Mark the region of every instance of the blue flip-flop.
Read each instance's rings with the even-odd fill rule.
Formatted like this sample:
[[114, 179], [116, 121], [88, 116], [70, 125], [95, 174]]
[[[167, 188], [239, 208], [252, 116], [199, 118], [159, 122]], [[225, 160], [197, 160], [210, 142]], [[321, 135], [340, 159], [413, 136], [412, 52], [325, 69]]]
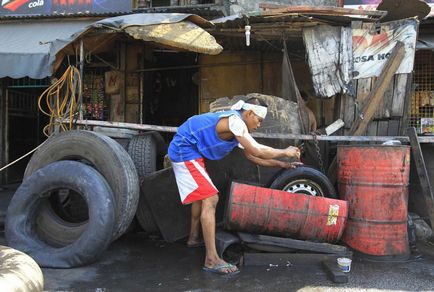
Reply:
[[202, 269], [207, 272], [215, 273], [221, 275], [234, 275], [239, 273], [240, 271], [237, 267], [237, 270], [236, 271], [230, 272], [225, 272], [225, 269], [229, 269], [235, 267], [235, 266], [229, 263], [225, 264], [223, 264], [217, 265], [213, 267], [209, 267], [203, 266], [203, 268]]

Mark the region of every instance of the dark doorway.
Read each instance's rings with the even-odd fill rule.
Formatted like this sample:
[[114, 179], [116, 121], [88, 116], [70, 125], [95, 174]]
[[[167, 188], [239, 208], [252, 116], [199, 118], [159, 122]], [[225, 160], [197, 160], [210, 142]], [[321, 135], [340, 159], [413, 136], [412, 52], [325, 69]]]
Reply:
[[[172, 126], [178, 126], [191, 116], [198, 113], [198, 87], [195, 81], [198, 72], [197, 68], [189, 68], [197, 64], [196, 58], [196, 54], [188, 53], [179, 53], [167, 51], [158, 51], [154, 53], [155, 61], [152, 65], [148, 64], [148, 67], [161, 68], [161, 70], [155, 70], [145, 71], [144, 78], [144, 115], [143, 119], [144, 123], [149, 124]], [[168, 67], [172, 68], [171, 70], [163, 69]]]
[[[10, 82], [7, 91], [7, 129], [6, 147], [5, 151], [7, 163], [14, 161], [38, 146], [45, 138], [42, 133], [42, 129], [45, 124], [47, 119], [41, 116], [38, 107], [38, 98], [45, 88], [48, 86], [45, 80], [41, 80], [34, 84], [27, 82], [18, 83], [16, 79]], [[5, 173], [4, 182], [8, 184], [22, 181], [24, 172], [31, 155], [29, 155], [8, 168]]]

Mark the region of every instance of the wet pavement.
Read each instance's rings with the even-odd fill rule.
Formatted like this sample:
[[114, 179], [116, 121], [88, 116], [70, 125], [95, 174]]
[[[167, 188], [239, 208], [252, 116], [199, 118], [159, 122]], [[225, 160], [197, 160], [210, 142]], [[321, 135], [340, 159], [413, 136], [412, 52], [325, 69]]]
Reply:
[[[241, 267], [241, 273], [232, 277], [215, 275], [201, 270], [204, 254], [204, 248], [188, 248], [182, 243], [169, 244], [157, 239], [149, 239], [144, 233], [126, 234], [111, 245], [99, 262], [84, 267], [71, 269], [43, 269], [46, 291], [96, 291], [100, 292], [113, 291], [269, 291], [434, 291], [434, 246], [422, 250], [426, 254], [423, 259], [401, 263], [376, 263], [354, 260], [352, 265], [348, 284], [335, 284], [328, 279], [320, 264], [311, 264], [286, 267]], [[4, 245], [4, 235], [1, 240]]]
[[[125, 235], [111, 244], [100, 260], [93, 264], [83, 267], [71, 269], [43, 269], [45, 284], [44, 291], [92, 291], [99, 292], [118, 291], [122, 292], [149, 291], [307, 291], [434, 291], [434, 245], [419, 243], [418, 247], [423, 256], [421, 259], [397, 263], [373, 263], [354, 259], [352, 265], [348, 284], [336, 284], [329, 280], [319, 261], [315, 263], [308, 261], [287, 267], [271, 266], [267, 263], [263, 266], [240, 266], [241, 273], [234, 276], [222, 276], [201, 271], [204, 257], [204, 248], [188, 248], [182, 243], [167, 243], [155, 237], [151, 238], [142, 232], [134, 232]], [[0, 208], [0, 222], [5, 212], [7, 205], [2, 204]], [[0, 231], [0, 245], [6, 245], [4, 234]]]

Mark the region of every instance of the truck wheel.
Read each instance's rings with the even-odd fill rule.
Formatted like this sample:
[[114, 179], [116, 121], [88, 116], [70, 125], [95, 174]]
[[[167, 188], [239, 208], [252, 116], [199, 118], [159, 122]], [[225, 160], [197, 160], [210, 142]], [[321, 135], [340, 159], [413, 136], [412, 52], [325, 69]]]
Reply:
[[335, 189], [332, 184], [326, 176], [321, 172], [315, 169], [308, 167], [303, 166], [293, 169], [289, 169], [284, 171], [279, 175], [276, 178], [271, 184], [270, 188], [274, 189], [281, 190], [293, 193], [299, 193], [307, 195], [316, 196], [326, 197], [331, 198], [337, 198], [337, 195]]
[[[5, 229], [6, 240], [10, 246], [28, 254], [42, 267], [55, 268], [71, 268], [94, 262], [110, 244], [112, 237], [115, 220], [115, 202], [113, 192], [103, 176], [90, 166], [74, 161], [58, 161], [41, 168], [25, 179], [14, 195], [8, 208], [7, 213]], [[81, 195], [87, 203], [89, 218], [87, 222], [82, 224], [84, 228], [78, 238], [68, 245], [60, 248], [52, 246], [39, 238], [37, 228], [37, 218], [40, 214], [40, 206], [47, 202], [52, 190], [65, 189], [73, 190]]]
[[[157, 142], [152, 132], [146, 133], [134, 136], [129, 142], [128, 151], [136, 167], [139, 176], [139, 180], [142, 181], [143, 177], [157, 171]], [[157, 225], [154, 219], [147, 201], [141, 193], [139, 200], [136, 216], [138, 223], [144, 231], [151, 233], [157, 233], [159, 230]], [[147, 190], [140, 190], [142, 192]]]
[[[106, 180], [113, 191], [116, 203], [116, 214], [115, 227], [113, 231], [113, 241], [121, 236], [127, 229], [135, 215], [138, 203], [139, 193], [139, 183], [137, 173], [133, 162], [127, 152], [115, 141], [107, 136], [95, 132], [80, 130], [61, 132], [57, 135], [50, 137], [40, 149], [34, 153], [27, 166], [24, 177], [28, 177], [37, 170], [53, 162], [64, 160], [75, 160], [88, 164], [97, 170]], [[65, 221], [59, 214], [58, 204], [53, 204], [46, 202], [42, 207], [38, 221], [37, 228], [44, 240], [54, 245], [64, 246], [76, 240], [82, 232], [86, 221], [76, 222]], [[86, 208], [83, 206], [75, 206], [79, 208]]]
[[147, 201], [142, 193], [146, 190], [141, 190], [141, 193], [137, 210], [136, 215], [137, 220], [141, 228], [145, 231], [152, 234], [160, 232], [159, 231], [159, 229], [156, 223], [149, 206]]
[[0, 272], [1, 270], [0, 285], [3, 291], [11, 291], [34, 292], [39, 292], [43, 291], [44, 285], [44, 278], [41, 270], [35, 261], [29, 256], [21, 252], [6, 246], [0, 246]]
[[128, 147], [128, 153], [132, 159], [136, 168], [140, 182], [143, 177], [156, 171], [156, 161], [157, 159], [156, 144], [152, 135], [148, 134], [135, 135], [129, 142]]

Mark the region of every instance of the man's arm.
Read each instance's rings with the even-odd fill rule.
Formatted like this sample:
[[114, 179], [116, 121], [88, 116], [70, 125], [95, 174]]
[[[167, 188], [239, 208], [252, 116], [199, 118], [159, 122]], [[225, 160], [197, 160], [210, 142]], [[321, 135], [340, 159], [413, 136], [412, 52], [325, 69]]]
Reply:
[[288, 158], [294, 157], [298, 159], [300, 158], [300, 150], [296, 147], [290, 146], [284, 149], [276, 149], [259, 143], [254, 140], [250, 135], [251, 134], [247, 134], [243, 136], [235, 136], [239, 143], [243, 146], [245, 153], [252, 156], [256, 158], [265, 159], [272, 159], [282, 157], [290, 157]]
[[287, 162], [281, 161], [274, 159], [263, 159], [259, 158], [247, 153], [244, 151], [245, 156], [251, 161], [258, 165], [268, 167], [273, 167], [290, 168], [294, 168], [303, 164], [299, 162]]

